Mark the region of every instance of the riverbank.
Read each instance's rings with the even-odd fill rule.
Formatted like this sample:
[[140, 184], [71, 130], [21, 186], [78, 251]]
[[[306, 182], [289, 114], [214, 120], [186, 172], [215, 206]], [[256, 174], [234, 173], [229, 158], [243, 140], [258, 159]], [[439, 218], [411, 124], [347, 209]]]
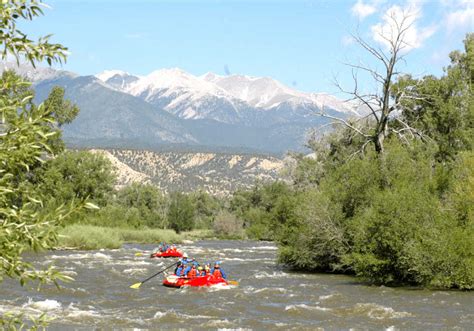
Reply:
[[181, 243], [186, 240], [195, 240], [210, 239], [215, 237], [212, 230], [195, 230], [178, 234], [174, 230], [164, 229], [151, 229], [147, 228], [139, 229], [113, 227], [104, 227], [92, 225], [74, 224], [62, 228], [59, 232], [59, 240], [57, 248], [62, 249], [69, 248], [85, 250], [106, 249], [116, 249], [121, 247], [126, 243], [136, 243], [141, 244], [146, 243], [151, 244], [163, 242], [174, 243]]

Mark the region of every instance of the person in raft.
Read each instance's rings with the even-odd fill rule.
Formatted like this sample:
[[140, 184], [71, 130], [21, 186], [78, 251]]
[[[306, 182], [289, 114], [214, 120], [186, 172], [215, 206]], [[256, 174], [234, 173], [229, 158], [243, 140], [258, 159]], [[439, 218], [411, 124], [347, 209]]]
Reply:
[[211, 270], [210, 265], [208, 262], [204, 267], [204, 276], [209, 275], [211, 274]]
[[213, 275], [215, 277], [220, 277], [226, 279], [226, 275], [223, 269], [220, 268], [220, 263], [216, 261], [214, 265], [214, 267], [211, 271], [211, 275]]
[[175, 271], [175, 275], [180, 277], [183, 276], [185, 271], [187, 267], [187, 261], [178, 261], [178, 265]]
[[189, 259], [188, 261], [188, 257], [187, 253], [183, 253], [183, 256], [178, 260], [182, 262], [186, 262], [186, 263], [190, 261]]
[[188, 266], [184, 272], [184, 277], [190, 278], [194, 278], [198, 276], [197, 265], [199, 265], [195, 262]]

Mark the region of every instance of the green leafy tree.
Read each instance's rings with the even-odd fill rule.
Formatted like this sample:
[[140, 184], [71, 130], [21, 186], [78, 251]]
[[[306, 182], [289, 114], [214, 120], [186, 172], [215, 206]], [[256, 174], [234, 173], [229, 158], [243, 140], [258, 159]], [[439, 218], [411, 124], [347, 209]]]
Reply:
[[432, 76], [427, 76], [420, 79], [414, 79], [410, 76], [402, 77], [393, 90], [396, 95], [402, 95], [404, 90], [409, 90], [412, 97], [401, 100], [400, 107], [403, 111], [403, 121], [409, 125], [418, 129], [435, 141], [438, 147], [437, 159], [441, 161], [451, 161], [460, 150], [472, 150], [474, 142], [474, 33], [467, 35], [464, 41], [465, 52], [455, 51], [450, 54], [451, 63], [445, 70], [445, 75], [439, 78]]
[[83, 200], [88, 199], [101, 206], [105, 206], [108, 200], [108, 196], [113, 190], [116, 179], [113, 167], [110, 161], [103, 155], [86, 151], [65, 151], [55, 158], [49, 161], [37, 174], [37, 184], [41, 193], [51, 204], [54, 208], [58, 205], [64, 204], [74, 200]]
[[140, 225], [155, 228], [163, 228], [166, 224], [166, 216], [167, 200], [155, 186], [148, 184], [143, 184], [133, 183], [117, 192], [116, 203], [122, 207], [127, 208], [135, 208], [139, 211]]
[[[65, 124], [71, 123], [79, 113], [79, 108], [68, 100], [64, 99], [65, 90], [61, 87], [57, 86], [52, 89], [47, 98], [43, 103], [46, 112], [49, 113], [53, 120], [44, 123], [46, 133], [54, 132], [54, 135], [49, 135], [49, 140], [48, 145], [54, 154], [58, 154], [63, 151], [65, 146], [62, 137], [62, 131], [59, 129]], [[35, 97], [35, 93], [30, 83], [26, 81], [13, 70], [5, 70], [2, 74], [0, 79], [4, 82], [0, 94], [12, 98], [17, 98], [20, 100], [28, 100], [25, 106], [30, 112], [34, 112], [36, 106], [33, 102], [33, 98]]]
[[64, 98], [65, 94], [65, 89], [56, 85], [50, 92], [47, 98], [43, 103], [47, 111], [51, 113], [54, 118], [54, 122], [50, 126], [52, 132], [58, 133], [51, 138], [49, 144], [56, 154], [64, 150], [65, 145], [62, 139], [62, 132], [60, 128], [64, 125], [72, 122], [77, 116], [79, 112], [78, 106], [69, 101]]
[[207, 229], [211, 228], [216, 216], [221, 209], [221, 203], [217, 197], [212, 196], [205, 191], [199, 190], [190, 194], [190, 198], [194, 206], [195, 214], [195, 227]]
[[194, 228], [194, 222], [195, 212], [193, 204], [189, 196], [182, 193], [177, 192], [170, 195], [170, 203], [167, 215], [168, 221], [170, 228], [174, 230], [178, 233], [191, 230]]
[[[57, 236], [56, 227], [82, 205], [62, 206], [49, 213], [40, 215], [37, 210], [43, 205], [42, 197], [26, 183], [32, 169], [38, 162], [42, 163], [46, 157], [52, 153], [49, 140], [58, 133], [47, 131], [46, 126], [54, 122], [54, 115], [45, 106], [31, 107], [31, 96], [25, 96], [20, 93], [4, 93], [11, 90], [12, 86], [18, 91], [27, 87], [28, 83], [14, 77], [8, 77], [0, 82], [0, 125], [0, 279], [5, 276], [16, 278], [23, 284], [28, 280], [35, 279], [45, 282], [68, 278], [59, 273], [53, 268], [38, 270], [22, 259], [22, 253], [26, 250], [36, 251], [50, 247], [56, 242]], [[0, 55], [4, 61], [10, 56], [14, 56], [18, 62], [22, 57], [34, 65], [38, 62], [45, 61], [49, 63], [65, 61], [67, 49], [61, 45], [49, 43], [50, 36], [40, 37], [38, 41], [30, 40], [19, 28], [19, 20], [30, 20], [42, 13], [41, 2], [36, 0], [24, 1], [7, 0], [0, 3], [0, 45], [3, 51]]]

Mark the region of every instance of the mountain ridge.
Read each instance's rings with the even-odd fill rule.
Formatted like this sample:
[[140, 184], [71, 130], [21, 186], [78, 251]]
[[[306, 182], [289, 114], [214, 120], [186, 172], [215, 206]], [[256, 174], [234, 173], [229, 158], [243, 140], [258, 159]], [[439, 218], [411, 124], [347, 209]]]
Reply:
[[[323, 110], [332, 115], [344, 118], [355, 115], [353, 106], [327, 94], [302, 92], [292, 89], [269, 77], [254, 77], [242, 75], [222, 76], [210, 73], [200, 76], [194, 76], [178, 68], [157, 70], [146, 76], [140, 76], [117, 70], [106, 71], [96, 75], [82, 76], [67, 71], [48, 68], [33, 68], [22, 65], [17, 71], [32, 81], [36, 93], [35, 102], [43, 101], [55, 85], [65, 88], [65, 97], [78, 105], [81, 110], [75, 120], [70, 124], [63, 126], [63, 136], [68, 146], [103, 148], [116, 148], [125, 147], [135, 149], [161, 150], [170, 146], [184, 146], [201, 150], [206, 149], [219, 151], [240, 150], [281, 155], [289, 151], [304, 151], [308, 135], [321, 134], [322, 130], [328, 130], [329, 119], [316, 115]], [[0, 70], [13, 67], [3, 66]]]

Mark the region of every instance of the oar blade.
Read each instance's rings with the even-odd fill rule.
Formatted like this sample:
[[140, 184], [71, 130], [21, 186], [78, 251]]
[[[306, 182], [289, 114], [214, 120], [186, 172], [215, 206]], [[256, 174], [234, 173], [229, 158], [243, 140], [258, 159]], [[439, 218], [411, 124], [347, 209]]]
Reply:
[[230, 280], [226, 282], [230, 285], [236, 285], [236, 286], [240, 284], [236, 281], [235, 281]]
[[139, 252], [135, 253], [135, 256], [140, 257], [138, 256], [143, 256], [143, 253], [142, 252]]
[[135, 289], [139, 289], [142, 283], [143, 282], [138, 282], [140, 283], [136, 283], [130, 286], [130, 288]]

